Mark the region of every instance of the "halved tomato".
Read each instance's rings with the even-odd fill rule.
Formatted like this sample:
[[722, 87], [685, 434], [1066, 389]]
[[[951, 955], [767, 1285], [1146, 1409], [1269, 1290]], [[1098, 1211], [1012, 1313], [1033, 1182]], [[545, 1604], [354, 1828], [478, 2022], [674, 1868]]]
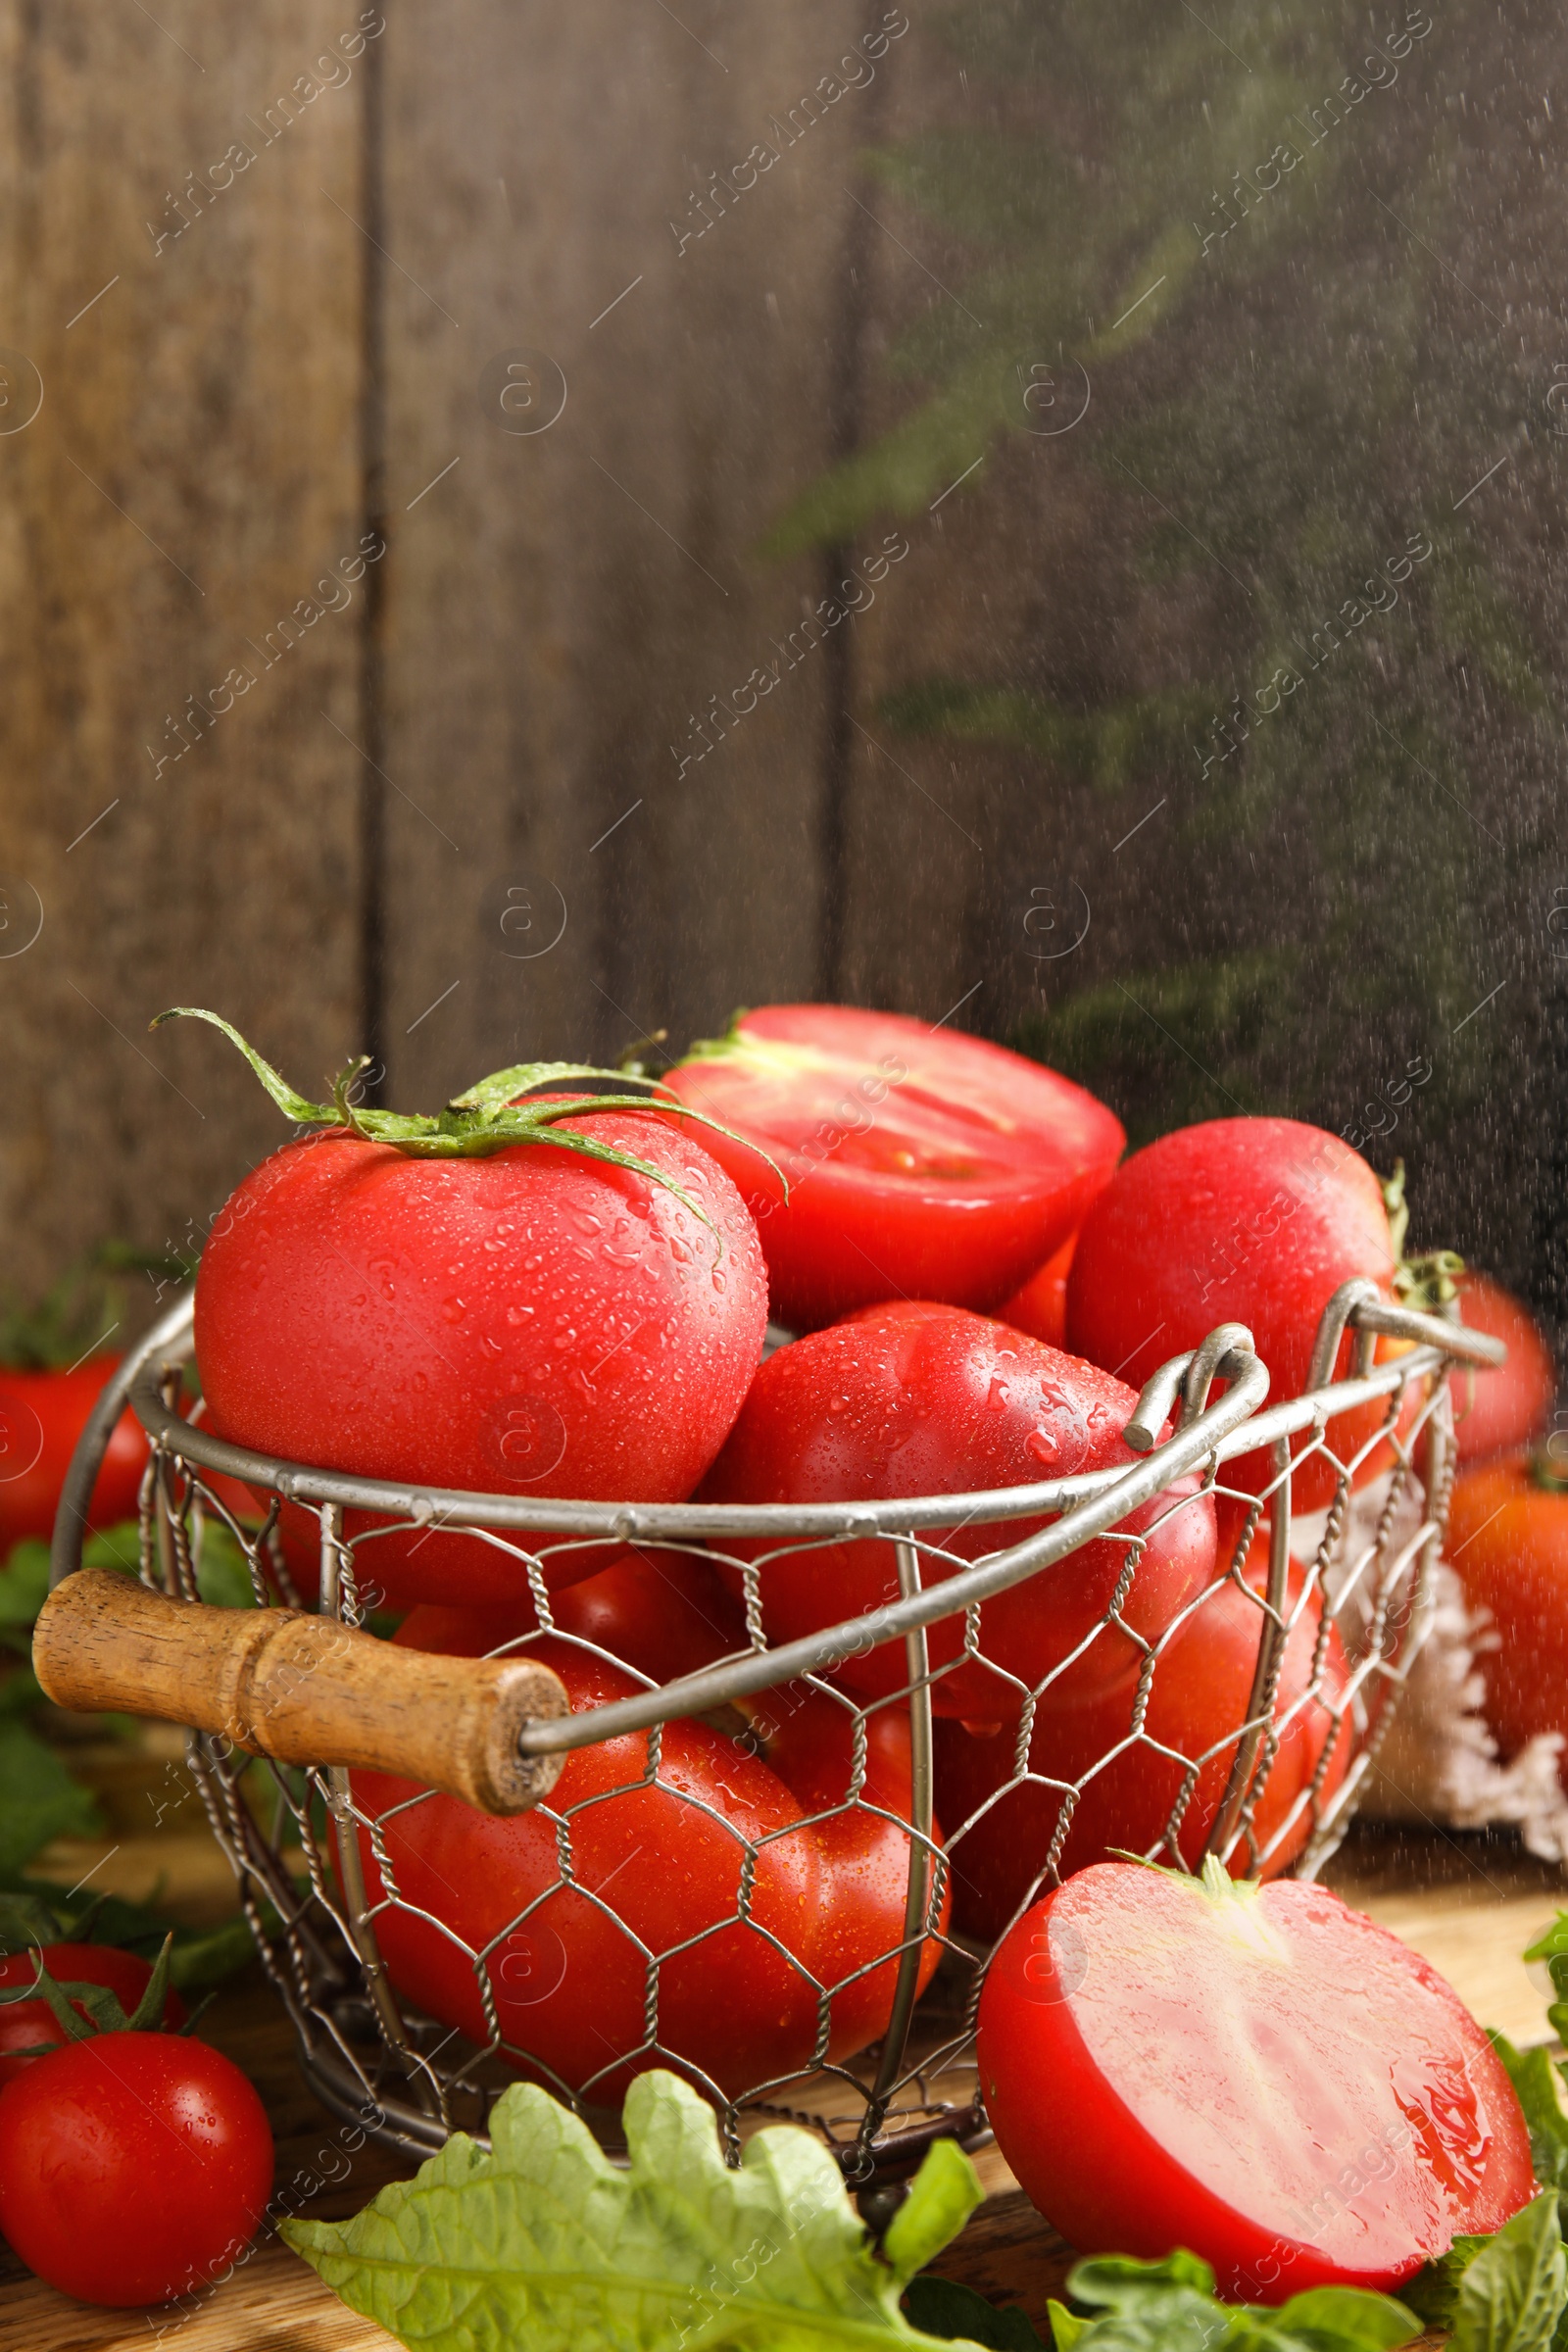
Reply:
[[972, 1036], [902, 1016], [832, 1005], [774, 1005], [739, 1014], [726, 1037], [695, 1046], [665, 1081], [673, 1094], [761, 1149], [788, 1179], [788, 1191], [756, 1151], [707, 1130], [702, 1144], [730, 1172], [760, 1224], [774, 1318], [796, 1332], [815, 1329], [859, 1306], [901, 1295], [988, 1310], [1012, 1294], [1075, 1230], [1116, 1167], [1126, 1137], [1114, 1114], [1085, 1090], [1047, 1068]]

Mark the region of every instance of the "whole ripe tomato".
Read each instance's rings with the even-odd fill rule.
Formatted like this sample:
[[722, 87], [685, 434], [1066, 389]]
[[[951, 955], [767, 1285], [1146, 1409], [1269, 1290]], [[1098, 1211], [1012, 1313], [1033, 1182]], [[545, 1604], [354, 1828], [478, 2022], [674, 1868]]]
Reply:
[[[28, 1538], [49, 1539], [70, 1460], [100, 1393], [119, 1365], [119, 1357], [97, 1356], [72, 1370], [0, 1368], [0, 1559], [17, 1543]], [[107, 1528], [136, 1515], [140, 1482], [149, 1457], [145, 1436], [128, 1407], [117, 1422], [90, 1500], [88, 1526], [94, 1530]]]
[[1457, 1279], [1461, 1318], [1467, 1326], [1504, 1341], [1508, 1359], [1499, 1368], [1456, 1372], [1451, 1380], [1457, 1458], [1463, 1467], [1530, 1444], [1546, 1428], [1556, 1391], [1556, 1365], [1537, 1323], [1525, 1304], [1486, 1275], [1467, 1271]]
[[1060, 1350], [1066, 1348], [1066, 1282], [1077, 1241], [1076, 1232], [1054, 1252], [1029, 1281], [996, 1310], [998, 1319]]
[[[732, 1423], [760, 1355], [766, 1319], [766, 1276], [755, 1229], [729, 1177], [691, 1138], [646, 1112], [594, 1112], [565, 1124], [597, 1144], [638, 1155], [665, 1172], [694, 1205], [646, 1176], [562, 1147], [529, 1142], [471, 1158], [424, 1158], [337, 1130], [283, 1149], [246, 1178], [231, 1198], [203, 1253], [196, 1289], [195, 1339], [212, 1426], [225, 1438], [285, 1458], [393, 1480], [522, 1495], [674, 1500], [691, 1493]], [[525, 1585], [524, 1569], [507, 1550], [437, 1527], [380, 1536], [365, 1547], [363, 1573], [394, 1607], [424, 1599], [498, 1599]], [[557, 1556], [552, 1575], [588, 1575], [607, 1555], [579, 1549]], [[290, 1535], [313, 1557], [318, 1535], [295, 1505]]]
[[775, 1173], [754, 1152], [718, 1135], [705, 1139], [741, 1187], [762, 1233], [776, 1319], [796, 1332], [815, 1329], [852, 1309], [898, 1294], [988, 1309], [1012, 1293], [1074, 1229], [1115, 1166], [1127, 1139], [1114, 1114], [1086, 1091], [1040, 1065], [976, 1038], [906, 1017], [834, 1005], [773, 1005], [739, 1014], [726, 1038], [698, 1045], [665, 1081], [672, 1094], [761, 1147], [788, 1180], [789, 1201]]
[[[909, 1850], [910, 1764], [907, 1715], [885, 1707], [866, 1718], [865, 1782], [852, 1805], [855, 1713], [826, 1693], [798, 1685], [752, 1699], [730, 1730], [689, 1719], [665, 1724], [653, 1775], [648, 1735], [633, 1735], [575, 1751], [547, 1802], [515, 1819], [496, 1820], [451, 1799], [382, 1774], [354, 1773], [355, 1801], [370, 1816], [398, 1807], [381, 1826], [391, 1881], [407, 1905], [379, 1911], [377, 1932], [392, 1983], [428, 2012], [483, 2043], [491, 2036], [478, 1970], [454, 1936], [483, 1958], [505, 2059], [519, 2071], [612, 2106], [637, 2071], [672, 2063], [730, 2095], [810, 2066], [816, 2051], [821, 1987], [833, 1988], [826, 2056], [846, 2059], [886, 2027], [897, 1962], [870, 1965], [901, 1945]], [[558, 1636], [528, 1645], [564, 1680], [574, 1711], [635, 1692], [669, 1657], [666, 1637], [622, 1587], [623, 1615], [613, 1624], [604, 1593], [590, 1599], [582, 1621], [640, 1669], [630, 1673]], [[474, 1654], [514, 1636], [498, 1613], [417, 1610], [394, 1638], [405, 1644]], [[662, 1957], [656, 2040], [645, 2025], [649, 1955]], [[676, 1635], [684, 1664], [704, 1645], [701, 1616]], [[384, 1884], [368, 1831], [361, 1844], [372, 1901]], [[755, 1875], [743, 1919], [744, 1838], [758, 1844]], [[572, 1886], [562, 1883], [561, 1823], [569, 1825]], [[575, 1609], [581, 1585], [559, 1596], [563, 1623]], [[922, 1986], [940, 1951], [930, 1936], [922, 1954]], [[727, 1631], [707, 1645], [710, 1657], [732, 1645]], [[619, 1563], [626, 1575], [647, 1574], [646, 1563]]]
[[49, 2284], [83, 2301], [117, 2307], [156, 2305], [215, 2282], [248, 2244], [265, 2213], [272, 2179], [272, 2138], [265, 2111], [254, 2087], [227, 2058], [199, 2040], [156, 2033], [106, 2033], [71, 2044], [30, 2065], [0, 2094], [0, 2229], [18, 2255]]
[[[1468, 1471], [1455, 1481], [1445, 1550], [1472, 1605], [1485, 1606], [1494, 1618], [1500, 1646], [1477, 1658], [1485, 1683], [1484, 1713], [1505, 1758], [1542, 1733], [1568, 1733], [1568, 1491], [1545, 1457], [1518, 1453]], [[1561, 1764], [1568, 1787], [1568, 1754]]]
[[[1197, 1347], [1217, 1324], [1234, 1319], [1249, 1327], [1271, 1379], [1271, 1402], [1295, 1397], [1306, 1388], [1318, 1322], [1330, 1296], [1350, 1276], [1366, 1276], [1391, 1299], [1396, 1259], [1380, 1181], [1359, 1154], [1332, 1134], [1290, 1119], [1246, 1117], [1213, 1121], [1172, 1132], [1133, 1155], [1117, 1173], [1085, 1221], [1067, 1282], [1068, 1346], [1140, 1388], [1167, 1357]], [[1388, 1416], [1386, 1398], [1330, 1421], [1326, 1441], [1343, 1461], [1370, 1443]], [[1301, 1463], [1293, 1476], [1293, 1500], [1301, 1514], [1327, 1506], [1337, 1487], [1334, 1468], [1320, 1451]], [[1273, 1475], [1269, 1454], [1261, 1448], [1227, 1465], [1226, 1482], [1260, 1492]], [[1392, 1449], [1380, 1445], [1360, 1467], [1357, 1484], [1390, 1465]], [[1353, 1339], [1346, 1334], [1333, 1377], [1348, 1374]], [[1405, 1418], [1419, 1407], [1412, 1395]]]
[[[668, 1684], [750, 1647], [743, 1614], [708, 1560], [693, 1554], [623, 1546], [611, 1566], [551, 1595], [552, 1628], [610, 1653], [611, 1659], [660, 1685]], [[425, 1603], [410, 1613], [399, 1633], [409, 1647], [449, 1654], [484, 1656], [540, 1630], [530, 1600], [525, 1596], [480, 1609], [458, 1609]]]
[[[134, 2014], [153, 1974], [147, 1962], [122, 1949], [84, 1942], [58, 1942], [41, 1946], [42, 1964], [56, 1983], [99, 1984], [115, 1994], [127, 2016]], [[0, 2005], [0, 2088], [35, 2062], [20, 2053], [45, 2045], [52, 2048], [64, 2044], [67, 2038], [46, 2000], [42, 1997]], [[0, 1992], [34, 1983], [40, 1947], [33, 1947], [0, 1958]], [[164, 2005], [164, 2024], [176, 2029], [185, 2022], [186, 2009], [177, 1992], [171, 1988]], [[88, 2014], [81, 2001], [73, 2002], [79, 2016]]]
[[1532, 2197], [1531, 2142], [1515, 2093], [1486, 2036], [1437, 1971], [1391, 1934], [1318, 1886], [1287, 1880], [1238, 1886], [1215, 1869], [1200, 1880], [1125, 1864], [1102, 1864], [1072, 1877], [1017, 1924], [990, 1969], [980, 2007], [978, 2056], [983, 2092], [1000, 2149], [1031, 2198], [1082, 2255], [1113, 2251], [1156, 2259], [1184, 2246], [1214, 2267], [1221, 2296], [1274, 2303], [1318, 2285], [1394, 2290], [1459, 2234], [1492, 2232]]
[[[733, 1503], [856, 1500], [1005, 1488], [1136, 1462], [1121, 1437], [1138, 1397], [1110, 1376], [992, 1320], [949, 1306], [904, 1301], [868, 1310], [777, 1351], [760, 1370], [735, 1428], [699, 1494], [703, 1501]], [[927, 1630], [934, 1707], [941, 1713], [995, 1721], [1018, 1716], [1025, 1695], [1084, 1646], [1052, 1689], [1062, 1702], [1131, 1689], [1144, 1651], [1136, 1636], [1153, 1640], [1214, 1572], [1213, 1503], [1190, 1478], [1129, 1516], [1124, 1525], [983, 1605], [978, 1657], [966, 1657], [964, 1617], [941, 1618]], [[783, 1642], [871, 1611], [899, 1594], [892, 1542], [872, 1537], [766, 1557], [777, 1544], [729, 1539], [726, 1553], [765, 1557], [760, 1579], [763, 1619], [770, 1642]], [[1047, 1523], [970, 1521], [923, 1539], [922, 1577], [945, 1580], [978, 1557], [1012, 1545]], [[905, 1645], [899, 1639], [844, 1660], [834, 1677], [858, 1694], [885, 1697], [907, 1682]], [[1097, 1627], [1109, 1608], [1129, 1555], [1128, 1534], [1147, 1537], [1121, 1614], [1125, 1627]]]
[[[989, 1941], [999, 1936], [1036, 1886], [1055, 1838], [1067, 1788], [1082, 1785], [1055, 1866], [1062, 1879], [1118, 1851], [1145, 1852], [1160, 1843], [1194, 1764], [1200, 1767], [1181, 1815], [1177, 1844], [1188, 1865], [1196, 1870], [1224, 1797], [1241, 1725], [1247, 1720], [1262, 1621], [1258, 1605], [1228, 1578], [1217, 1584], [1161, 1646], [1139, 1727], [1128, 1691], [1077, 1705], [1042, 1703], [1031, 1738], [1027, 1770], [1037, 1777], [990, 1802], [1014, 1778], [1017, 1726], [936, 1725], [936, 1798], [948, 1830], [956, 1927]], [[1250, 1817], [1256, 1847], [1269, 1850], [1262, 1875], [1274, 1877], [1296, 1860], [1312, 1830], [1308, 1793], [1327, 1745], [1335, 1743], [1318, 1788], [1325, 1799], [1342, 1784], [1348, 1761], [1352, 1729], [1344, 1711], [1349, 1670], [1337, 1630], [1331, 1624], [1312, 1692], [1322, 1611], [1316, 1592], [1302, 1596], [1303, 1571], [1294, 1562], [1287, 1615], [1292, 1618], [1273, 1710], [1277, 1749]], [[1248, 1583], [1258, 1592], [1267, 1585], [1268, 1540], [1263, 1530], [1247, 1564]], [[1230, 1863], [1237, 1876], [1250, 1866], [1245, 1838]]]

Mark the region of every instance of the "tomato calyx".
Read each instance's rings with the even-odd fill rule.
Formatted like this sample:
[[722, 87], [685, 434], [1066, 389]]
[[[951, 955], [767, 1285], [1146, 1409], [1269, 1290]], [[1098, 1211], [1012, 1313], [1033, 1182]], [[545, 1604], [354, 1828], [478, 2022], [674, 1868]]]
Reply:
[[1458, 1297], [1456, 1278], [1465, 1271], [1464, 1259], [1450, 1250], [1441, 1250], [1408, 1256], [1405, 1251], [1410, 1210], [1405, 1194], [1405, 1164], [1401, 1156], [1396, 1160], [1392, 1175], [1381, 1183], [1393, 1253], [1396, 1262], [1393, 1279], [1396, 1296], [1401, 1304], [1426, 1312], [1440, 1312]]
[[[479, 1158], [520, 1144], [552, 1145], [632, 1172], [669, 1192], [716, 1235], [718, 1228], [694, 1199], [661, 1167], [635, 1153], [572, 1130], [556, 1132], [559, 1123], [587, 1113], [651, 1108], [693, 1121], [756, 1152], [788, 1185], [766, 1153], [717, 1121], [671, 1097], [661, 1080], [630, 1072], [564, 1062], [540, 1062], [513, 1066], [480, 1079], [433, 1116], [368, 1108], [352, 1101], [352, 1089], [370, 1063], [369, 1055], [355, 1056], [335, 1079], [331, 1103], [316, 1103], [297, 1094], [226, 1020], [203, 1007], [172, 1007], [148, 1024], [154, 1029], [172, 1017], [195, 1017], [217, 1028], [241, 1052], [276, 1105], [298, 1126], [345, 1129], [362, 1140], [388, 1145], [414, 1158]], [[517, 1100], [542, 1087], [584, 1078], [645, 1088], [650, 1100], [604, 1092], [534, 1102]]]
[[[69, 2043], [116, 2034], [168, 2033], [188, 2036], [215, 1996], [210, 1993], [177, 2029], [164, 2025], [173, 1940], [172, 1932], [166, 1938], [137, 2006], [128, 2016], [118, 1996], [108, 1986], [87, 1981], [56, 1980], [44, 1964], [41, 1947], [35, 1951], [35, 1974], [32, 1982], [0, 1992], [0, 2008], [42, 1998]], [[43, 2057], [61, 2045], [44, 2042], [7, 2053], [12, 2058]]]

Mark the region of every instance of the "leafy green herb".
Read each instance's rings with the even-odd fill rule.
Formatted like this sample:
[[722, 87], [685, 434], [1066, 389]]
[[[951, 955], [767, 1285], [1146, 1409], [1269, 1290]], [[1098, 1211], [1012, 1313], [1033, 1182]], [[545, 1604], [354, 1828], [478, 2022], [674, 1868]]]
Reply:
[[[9, 1714], [0, 1718], [0, 1875], [18, 1870], [56, 1836], [92, 1837], [101, 1829], [101, 1817], [92, 1793], [74, 1780], [57, 1750], [41, 1740], [25, 1721]], [[6, 1685], [7, 1697], [24, 1681], [31, 1685], [30, 1671], [24, 1670]]]
[[1088, 2319], [1053, 2300], [1050, 2309], [1055, 2352], [1392, 2352], [1421, 2332], [1419, 2318], [1401, 2304], [1382, 2295], [1352, 2288], [1320, 2287], [1298, 2294], [1280, 2308], [1222, 2304], [1213, 2296], [1214, 2275], [1206, 2264], [1185, 2250], [1152, 2263], [1114, 2255], [1080, 2262], [1068, 2277], [1068, 2295], [1091, 2310]]
[[1521, 2054], [1503, 2035], [1494, 2031], [1490, 2037], [1519, 2098], [1529, 2131], [1535, 2174], [1543, 2185], [1560, 2189], [1568, 2188], [1568, 2116], [1563, 2112], [1555, 2081], [1561, 2070], [1554, 2067], [1545, 2049], [1539, 2046]]
[[966, 2284], [923, 2274], [910, 2281], [904, 2298], [905, 2309], [912, 2324], [927, 2334], [949, 2340], [961, 2339], [986, 2347], [988, 2352], [1044, 2352], [1042, 2339], [1027, 2314], [1019, 2306], [998, 2307]]
[[1551, 2345], [1568, 2302], [1568, 2260], [1559, 2232], [1557, 2192], [1548, 2188], [1474, 2250], [1458, 2281], [1452, 2305], [1450, 2352], [1544, 2352]]
[[634, 2082], [623, 2109], [630, 2167], [612, 2166], [580, 2121], [536, 2085], [513, 2085], [491, 2115], [492, 2154], [459, 2133], [409, 2181], [391, 2184], [349, 2224], [285, 2222], [283, 2236], [347, 2303], [412, 2347], [442, 2347], [451, 2352], [662, 2352], [738, 2343], [755, 2352], [817, 2352], [828, 2342], [876, 2348], [929, 2343], [905, 2318], [898, 2301], [915, 2267], [938, 2251], [982, 2198], [972, 2166], [951, 2141], [930, 2150], [877, 2255], [846, 2193], [839, 2168], [817, 2137], [793, 2125], [766, 2129], [748, 2143], [738, 2171], [724, 2166], [713, 2112], [673, 2074], [653, 2071]]
[[1557, 1999], [1548, 2009], [1548, 2021], [1559, 2040], [1568, 2041], [1568, 1912], [1559, 1913], [1550, 1930], [1525, 1952], [1526, 1962], [1546, 1962]]
[[[152, 1962], [171, 1932], [169, 1924], [154, 1907], [114, 1896], [65, 1894], [51, 1884], [14, 1874], [0, 1881], [0, 1955], [20, 1952], [38, 1945], [66, 1941], [89, 1941], [124, 1948]], [[170, 1981], [181, 1992], [201, 1991], [222, 1983], [255, 1956], [255, 1943], [248, 1921], [240, 1916], [210, 1928], [173, 1927]], [[282, 1925], [270, 1905], [263, 1904], [264, 1928], [274, 1934]]]

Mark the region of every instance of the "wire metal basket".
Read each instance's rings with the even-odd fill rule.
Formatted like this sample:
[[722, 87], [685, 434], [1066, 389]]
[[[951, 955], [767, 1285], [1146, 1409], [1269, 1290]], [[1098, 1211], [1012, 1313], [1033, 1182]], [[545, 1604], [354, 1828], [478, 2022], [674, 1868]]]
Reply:
[[[972, 2024], [991, 1952], [1012, 1919], [1057, 1878], [1107, 1850], [1132, 1849], [1182, 1868], [1212, 1852], [1240, 1875], [1290, 1868], [1311, 1877], [1339, 1843], [1425, 1634], [1453, 1466], [1447, 1372], [1501, 1359], [1495, 1342], [1349, 1283], [1323, 1314], [1310, 1392], [1267, 1407], [1268, 1374], [1241, 1326], [1221, 1327], [1151, 1380], [1127, 1428], [1133, 1466], [981, 1494], [807, 1507], [576, 1502], [417, 1489], [270, 1459], [217, 1439], [180, 1396], [193, 1309], [187, 1298], [120, 1367], [75, 1454], [56, 1529], [53, 1583], [79, 1569], [88, 1497], [127, 1396], [153, 1447], [141, 1495], [141, 1584], [186, 1602], [196, 1599], [209, 1530], [226, 1528], [249, 1567], [251, 1610], [225, 1612], [235, 1659], [275, 1631], [299, 1632], [299, 1549], [280, 1536], [282, 1513], [309, 1512], [319, 1565], [315, 1612], [359, 1661], [378, 1544], [395, 1529], [463, 1534], [514, 1560], [523, 1624], [490, 1654], [555, 1659], [582, 1690], [580, 1711], [510, 1719], [505, 1763], [534, 1777], [488, 1823], [457, 1905], [430, 1903], [461, 1798], [418, 1785], [418, 1748], [385, 1721], [349, 1754], [403, 1762], [403, 1784], [305, 1747], [304, 1760], [236, 1717], [222, 1666], [186, 1754], [215, 1832], [234, 1867], [258, 1950], [296, 2029], [301, 2067], [325, 2103], [351, 2125], [415, 2159], [434, 2151], [454, 2128], [481, 2136], [495, 2097], [519, 2073], [552, 2087], [614, 2145], [616, 2107], [629, 2068], [675, 2065], [711, 2097], [734, 2151], [745, 2132], [781, 2115], [815, 2126], [862, 2189], [899, 2180], [937, 2134], [984, 2135]], [[572, 1557], [627, 1545], [650, 1574], [707, 1562], [736, 1612], [729, 1654], [662, 1685], [598, 1639], [560, 1586]], [[852, 1543], [885, 1554], [887, 1599], [872, 1612], [782, 1644], [769, 1639], [769, 1595], [803, 1559]], [[1028, 1684], [986, 1647], [1005, 1596], [1099, 1593], [1095, 1618]], [[1231, 1542], [1200, 1588], [1141, 1606], [1161, 1541], [1228, 1496]], [[298, 1756], [338, 1670], [327, 1660], [313, 1691], [315, 1657], [284, 1684]], [[160, 1667], [127, 1652], [116, 1703], [156, 1714]], [[786, 1729], [810, 1768], [782, 1798], [757, 1794]], [[1292, 1528], [1292, 1478], [1320, 1456], [1327, 1513]], [[1226, 1465], [1267, 1449], [1262, 1493], [1226, 1485]], [[466, 1661], [398, 1660], [401, 1672], [497, 1675]], [[977, 1560], [953, 1550], [954, 1529], [996, 1529]], [[212, 1626], [159, 1602], [155, 1631]], [[1347, 1327], [1355, 1335], [1351, 1378], [1331, 1379]], [[1334, 1440], [1358, 1407], [1360, 1440], [1342, 1459]], [[872, 1691], [855, 1666], [901, 1659]]]

